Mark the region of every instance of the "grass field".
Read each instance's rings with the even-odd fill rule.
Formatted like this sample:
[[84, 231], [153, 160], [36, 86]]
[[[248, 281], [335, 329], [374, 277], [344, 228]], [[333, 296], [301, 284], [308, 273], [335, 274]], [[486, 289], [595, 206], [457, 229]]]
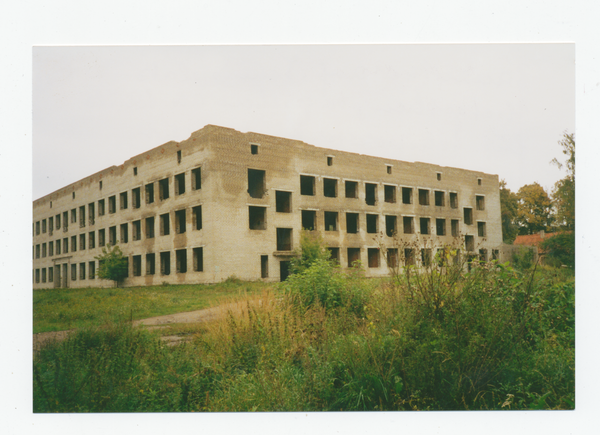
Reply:
[[260, 282], [243, 282], [233, 279], [218, 284], [208, 285], [169, 285], [145, 287], [115, 288], [57, 289], [33, 290], [33, 333], [89, 327], [129, 320], [134, 320], [163, 315], [202, 309], [215, 305], [222, 301], [245, 297], [261, 291], [272, 285]]

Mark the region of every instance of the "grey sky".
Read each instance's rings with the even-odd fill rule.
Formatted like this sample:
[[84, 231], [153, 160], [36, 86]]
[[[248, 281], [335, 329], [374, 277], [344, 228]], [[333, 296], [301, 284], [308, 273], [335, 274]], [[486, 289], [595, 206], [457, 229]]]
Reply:
[[103, 47], [35, 47], [33, 53], [33, 195], [35, 199], [82, 178], [170, 140], [181, 140], [208, 124], [300, 140], [312, 145], [409, 161], [419, 161], [498, 174], [513, 190], [536, 181], [549, 190], [564, 173], [548, 163], [554, 157], [563, 158], [558, 143], [564, 131], [575, 132], [575, 44], [443, 44], [435, 45], [191, 46]]

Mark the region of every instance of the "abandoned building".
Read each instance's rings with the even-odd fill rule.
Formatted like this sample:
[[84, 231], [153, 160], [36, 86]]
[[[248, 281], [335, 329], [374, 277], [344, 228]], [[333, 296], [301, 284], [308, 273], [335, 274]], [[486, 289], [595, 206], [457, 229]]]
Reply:
[[[118, 245], [128, 259], [128, 274], [124, 286], [218, 282], [233, 276], [247, 280], [279, 281], [287, 277], [290, 257], [299, 245], [302, 229], [319, 232], [332, 256], [345, 269], [360, 260], [367, 277], [388, 274], [388, 263], [421, 264], [432, 260], [436, 247], [454, 244], [459, 235], [462, 244], [458, 255], [475, 255], [484, 260], [499, 257], [502, 241], [498, 175], [421, 163], [411, 163], [316, 147], [299, 141], [208, 125], [181, 142], [172, 141], [129, 159], [121, 165], [107, 168], [33, 202], [33, 288], [88, 287], [112, 286], [113, 282], [97, 278], [98, 256], [106, 245]], [[393, 246], [391, 241], [399, 239], [419, 244], [418, 248]]]

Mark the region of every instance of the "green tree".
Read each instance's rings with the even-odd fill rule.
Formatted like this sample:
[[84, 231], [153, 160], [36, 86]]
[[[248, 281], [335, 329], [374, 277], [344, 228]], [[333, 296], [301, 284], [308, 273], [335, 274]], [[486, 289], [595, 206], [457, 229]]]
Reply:
[[549, 229], [552, 222], [551, 212], [552, 210], [552, 203], [548, 195], [542, 186], [535, 182], [533, 184], [522, 186], [517, 193], [518, 201], [519, 199], [517, 220], [520, 227], [519, 234], [532, 234], [540, 231]]
[[318, 260], [326, 261], [324, 262], [330, 261], [330, 254], [326, 247], [324, 242], [319, 233], [302, 230], [300, 244], [300, 249], [295, 251], [295, 257], [290, 260], [290, 270], [292, 274], [297, 274], [307, 269]]
[[571, 268], [575, 268], [575, 239], [573, 231], [569, 233], [564, 232], [548, 238], [541, 243], [540, 246], [546, 253], [546, 263], [553, 266], [558, 267], [565, 265]]
[[117, 287], [127, 276], [128, 270], [128, 263], [126, 258], [118, 246], [107, 245], [106, 247], [102, 249], [102, 254], [94, 258], [99, 259], [98, 278], [113, 280]]
[[519, 228], [518, 227], [517, 220], [519, 200], [516, 194], [506, 187], [506, 180], [500, 180], [500, 191], [501, 213], [502, 226], [503, 242], [510, 244], [514, 241], [518, 233]]
[[564, 133], [563, 138], [559, 143], [561, 145], [563, 154], [567, 155], [567, 160], [564, 165], [555, 158], [551, 163], [555, 164], [561, 169], [566, 166], [567, 173], [566, 177], [558, 181], [555, 185], [552, 194], [552, 198], [556, 212], [556, 220], [559, 225], [568, 230], [575, 230], [575, 139], [574, 134]]

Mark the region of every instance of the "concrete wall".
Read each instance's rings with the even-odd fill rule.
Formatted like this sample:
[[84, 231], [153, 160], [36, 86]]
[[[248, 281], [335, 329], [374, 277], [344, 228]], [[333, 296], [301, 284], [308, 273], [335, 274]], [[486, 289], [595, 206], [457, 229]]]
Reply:
[[[67, 285], [75, 287], [108, 286], [113, 283], [89, 277], [89, 263], [99, 254], [98, 231], [116, 226], [118, 236], [122, 224], [127, 224], [129, 241], [118, 245], [129, 256], [130, 274], [124, 285], [130, 286], [169, 283], [190, 283], [217, 282], [234, 275], [243, 279], [261, 279], [261, 256], [268, 257], [268, 280], [278, 281], [280, 277], [280, 261], [288, 261], [290, 252], [277, 251], [277, 228], [292, 229], [292, 249], [299, 247], [303, 209], [316, 212], [316, 229], [323, 237], [328, 247], [339, 247], [341, 266], [348, 266], [347, 248], [358, 248], [368, 277], [387, 274], [384, 253], [380, 255], [379, 267], [368, 267], [367, 249], [391, 246], [399, 241], [385, 234], [385, 216], [396, 216], [398, 235], [401, 241], [436, 247], [463, 241], [451, 235], [451, 219], [458, 220], [460, 234], [473, 236], [475, 251], [500, 249], [502, 242], [498, 176], [422, 163], [411, 163], [319, 148], [297, 141], [253, 133], [241, 133], [231, 129], [209, 125], [194, 133], [185, 141], [168, 143], [77, 182], [34, 202], [33, 288], [53, 287], [46, 270], [46, 283], [42, 282], [42, 270], [65, 264], [68, 270]], [[265, 171], [265, 190], [263, 197], [255, 198], [248, 193], [248, 169]], [[249, 229], [249, 211], [251, 207], [265, 207], [266, 224], [264, 229]], [[291, 193], [290, 212], [276, 212], [277, 191]], [[312, 176], [315, 180], [315, 195], [301, 195], [300, 175]], [[357, 234], [347, 234], [345, 217], [348, 212], [359, 213], [359, 230]], [[69, 252], [48, 256], [48, 243], [69, 239]], [[111, 214], [98, 215], [98, 201], [106, 201], [116, 195], [117, 211]], [[187, 273], [177, 273], [176, 250], [185, 250], [187, 257]], [[175, 217], [178, 210], [186, 210], [186, 232], [177, 235]], [[332, 198], [324, 196], [324, 179], [337, 180], [337, 196]], [[337, 228], [331, 232], [325, 229], [325, 212], [337, 212]], [[193, 271], [194, 248], [203, 248], [203, 271]], [[161, 275], [160, 252], [170, 252], [170, 275]], [[358, 182], [358, 198], [345, 198], [345, 181]], [[414, 216], [416, 234], [404, 235], [403, 216]], [[377, 196], [375, 205], [368, 205], [365, 199], [367, 183], [375, 185]], [[146, 257], [147, 253], [156, 253], [156, 274], [147, 275]], [[160, 217], [164, 214], [170, 214], [170, 235], [160, 235]], [[367, 233], [367, 214], [378, 216], [378, 234]], [[202, 206], [202, 230], [194, 229], [192, 208]], [[170, 198], [160, 201], [158, 182], [168, 178]], [[69, 213], [68, 230], [56, 229], [56, 214]], [[174, 175], [185, 174], [185, 193], [176, 195]], [[201, 189], [192, 189], [192, 170], [201, 167], [202, 181]], [[146, 238], [145, 219], [155, 216], [155, 238]], [[420, 217], [430, 218], [430, 235], [418, 235]], [[154, 204], [146, 204], [145, 185], [153, 183], [155, 198]], [[140, 187], [142, 204], [136, 210], [132, 206], [132, 191]], [[446, 219], [446, 236], [436, 236], [436, 219]], [[402, 204], [402, 187], [412, 188], [412, 204]], [[418, 189], [429, 190], [429, 205], [419, 205]], [[133, 276], [133, 256], [141, 256], [141, 276]], [[142, 239], [133, 242], [133, 224], [141, 221]], [[473, 208], [473, 225], [464, 223], [464, 207]], [[385, 185], [395, 191], [395, 203], [385, 202]], [[119, 195], [127, 191], [128, 209], [119, 210]], [[444, 192], [444, 206], [435, 206], [435, 191]], [[86, 206], [85, 227], [79, 224], [79, 206]], [[457, 208], [450, 206], [449, 192], [457, 193]], [[485, 237], [478, 236], [478, 222], [485, 222]], [[484, 210], [477, 210], [476, 195], [484, 198]], [[95, 234], [96, 248], [89, 249], [89, 232]], [[94, 203], [94, 224], [89, 221], [89, 203]], [[86, 249], [79, 249], [80, 234], [86, 234]], [[71, 264], [76, 264], [76, 281], [71, 283]], [[80, 263], [85, 263], [86, 277], [80, 280]], [[48, 232], [48, 219], [54, 217], [53, 235]], [[70, 223], [71, 209], [76, 209], [77, 223]], [[71, 236], [77, 236], [77, 251], [71, 249]], [[41, 256], [42, 244], [46, 244], [46, 257]], [[40, 230], [45, 219], [46, 233]], [[36, 257], [39, 244], [40, 258]], [[39, 284], [35, 274], [40, 273]], [[40, 234], [36, 234], [39, 222]]]

